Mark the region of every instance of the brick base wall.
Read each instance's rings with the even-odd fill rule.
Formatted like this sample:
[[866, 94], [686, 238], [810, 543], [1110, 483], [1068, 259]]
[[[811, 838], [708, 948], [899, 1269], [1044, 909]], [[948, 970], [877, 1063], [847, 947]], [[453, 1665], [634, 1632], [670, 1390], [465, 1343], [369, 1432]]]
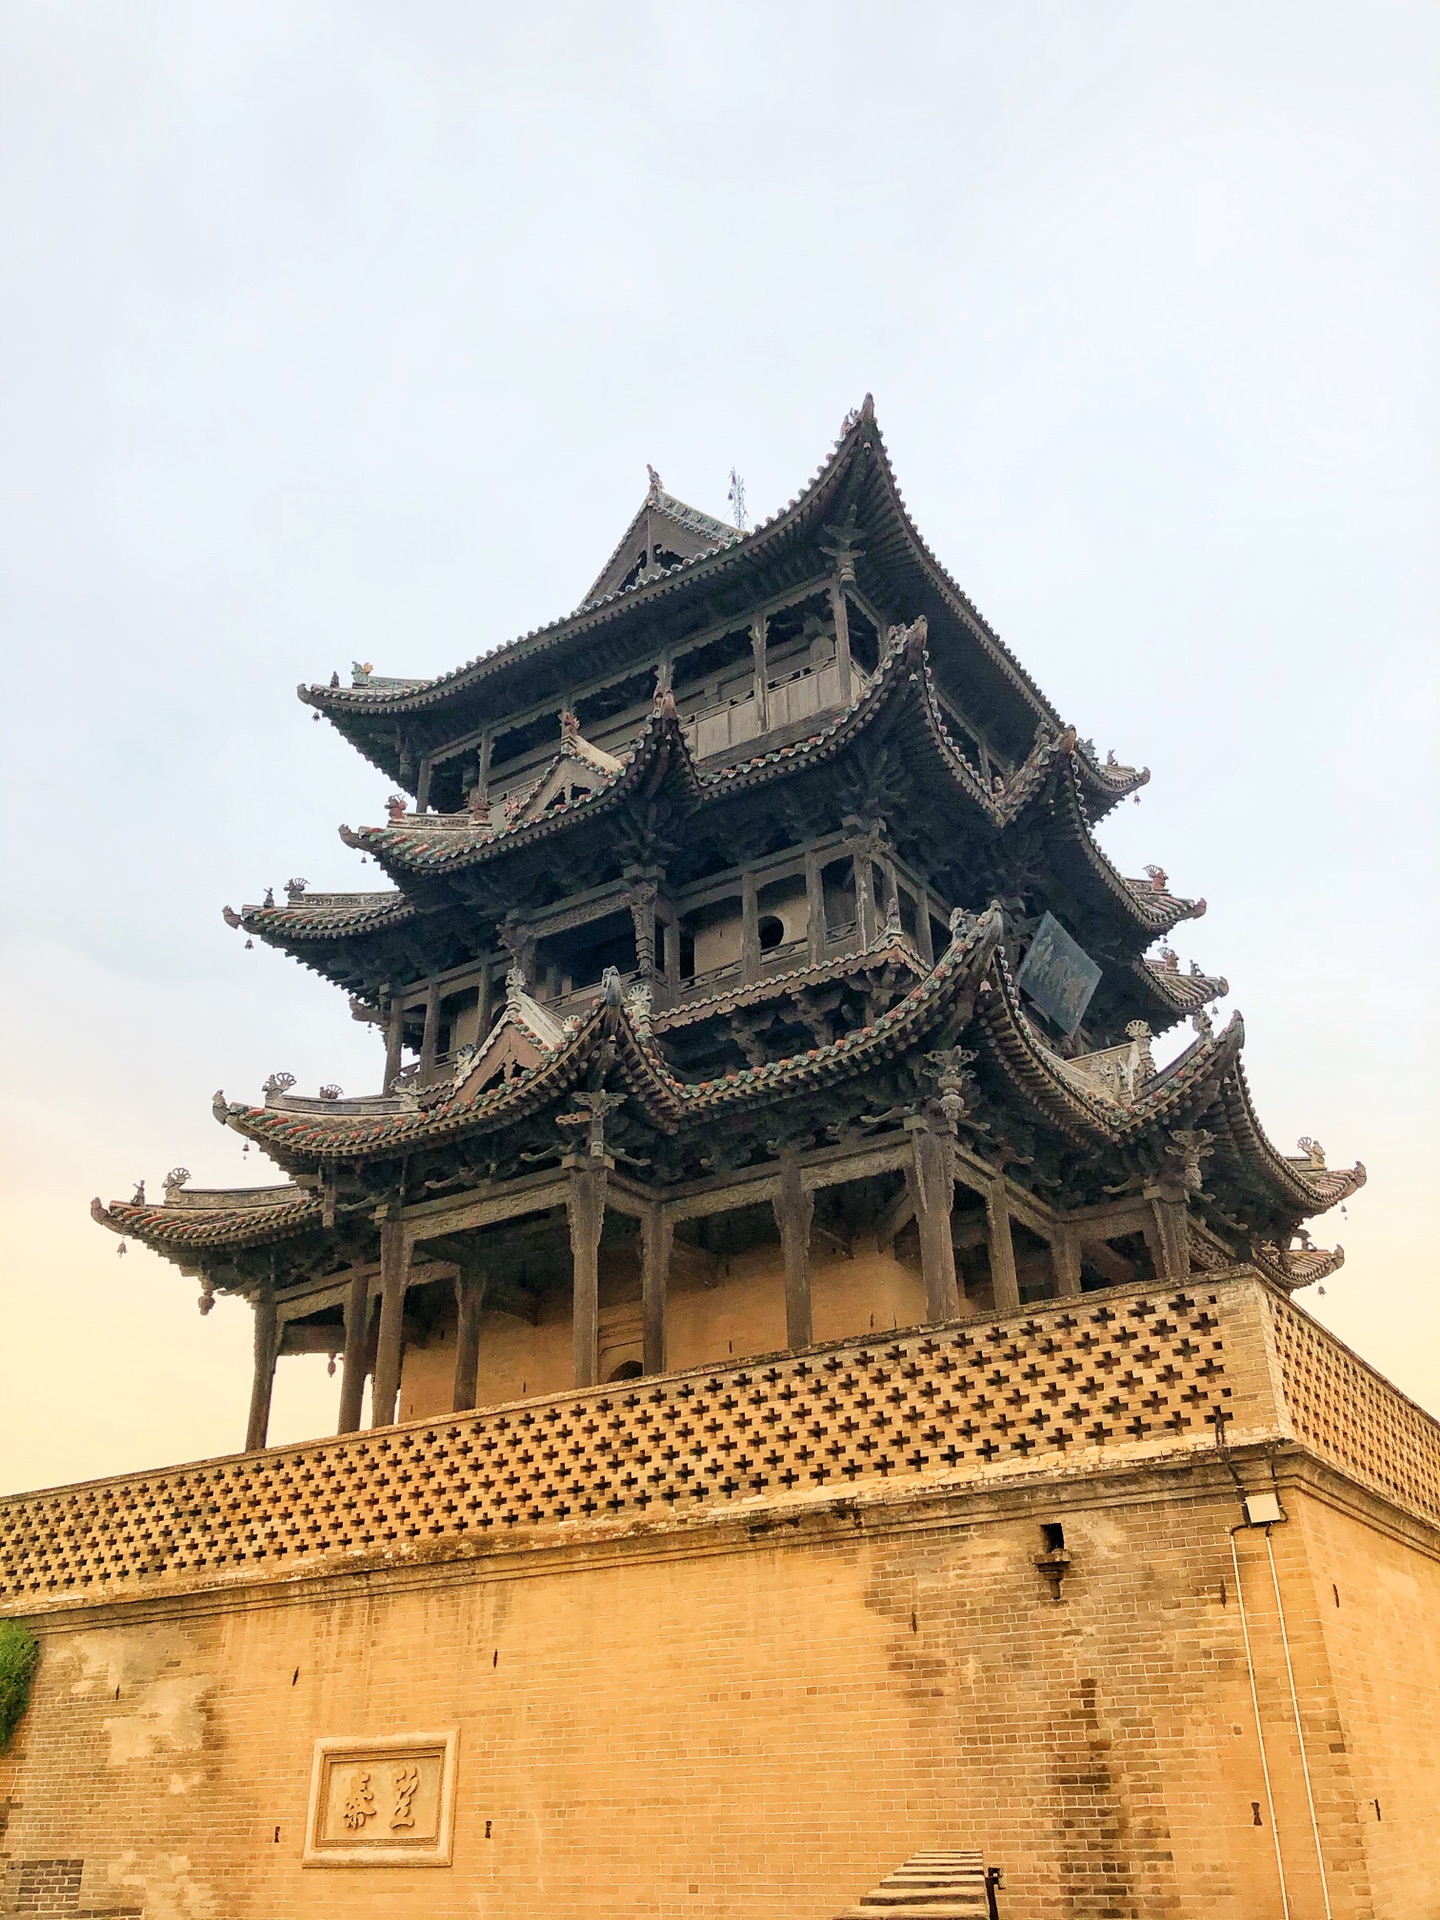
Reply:
[[[1271, 1920], [1280, 1914], [1271, 1795], [1294, 1915], [1324, 1911], [1264, 1532], [1247, 1529], [1236, 1542], [1272, 1790], [1264, 1785], [1229, 1537], [1240, 1516], [1232, 1478], [1213, 1460], [944, 1497], [917, 1495], [710, 1530], [574, 1546], [88, 1610], [47, 1624], [33, 1706], [0, 1770], [8, 1889], [53, 1882], [74, 1905], [11, 1908], [258, 1920], [482, 1913], [490, 1920], [695, 1916], [704, 1920], [826, 1920], [920, 1848], [973, 1845], [1006, 1870], [1002, 1915]], [[1347, 1919], [1440, 1913], [1434, 1807], [1440, 1803], [1440, 1568], [1418, 1532], [1406, 1539], [1302, 1456], [1279, 1461], [1288, 1520], [1271, 1534], [1333, 1911]], [[454, 1866], [441, 1870], [302, 1867], [299, 1860], [314, 1739], [460, 1727]], [[1071, 1557], [1058, 1603], [1035, 1563], [1057, 1523]], [[1270, 1486], [1270, 1467], [1252, 1452], [1236, 1459], [1250, 1487]]]

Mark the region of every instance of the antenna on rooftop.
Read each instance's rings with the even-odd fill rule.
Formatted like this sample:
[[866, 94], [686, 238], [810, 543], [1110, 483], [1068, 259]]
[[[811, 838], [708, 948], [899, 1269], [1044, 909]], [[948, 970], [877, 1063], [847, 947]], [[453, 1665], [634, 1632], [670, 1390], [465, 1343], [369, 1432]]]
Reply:
[[744, 480], [733, 466], [729, 476], [729, 489], [727, 497], [731, 505], [734, 523], [741, 532], [748, 530]]

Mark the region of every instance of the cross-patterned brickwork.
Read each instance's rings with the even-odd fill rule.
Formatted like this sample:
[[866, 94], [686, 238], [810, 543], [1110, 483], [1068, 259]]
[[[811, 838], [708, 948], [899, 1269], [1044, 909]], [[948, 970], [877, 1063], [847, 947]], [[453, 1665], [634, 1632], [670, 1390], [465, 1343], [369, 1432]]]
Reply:
[[1228, 1418], [1232, 1390], [1222, 1318], [1237, 1311], [1228, 1296], [1201, 1289], [1081, 1299], [991, 1323], [962, 1324], [580, 1393], [0, 1503], [0, 1589], [10, 1597], [133, 1594], [161, 1575], [192, 1583], [246, 1572], [276, 1576], [322, 1561], [613, 1519], [639, 1521], [762, 1500], [1062, 1461], [1140, 1447], [1212, 1443], [1216, 1417]]
[[1275, 1298], [1271, 1307], [1287, 1405], [1299, 1440], [1347, 1474], [1432, 1523], [1440, 1525], [1440, 1426], [1330, 1337], [1325, 1330], [1288, 1303]]

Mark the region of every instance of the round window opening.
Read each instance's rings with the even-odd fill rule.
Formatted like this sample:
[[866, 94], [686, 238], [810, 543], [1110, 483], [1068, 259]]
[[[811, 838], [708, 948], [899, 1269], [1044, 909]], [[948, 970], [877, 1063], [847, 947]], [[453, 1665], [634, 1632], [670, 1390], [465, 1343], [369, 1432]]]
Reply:
[[759, 945], [763, 951], [770, 951], [780, 946], [784, 940], [784, 924], [776, 915], [764, 915], [759, 919], [758, 926]]

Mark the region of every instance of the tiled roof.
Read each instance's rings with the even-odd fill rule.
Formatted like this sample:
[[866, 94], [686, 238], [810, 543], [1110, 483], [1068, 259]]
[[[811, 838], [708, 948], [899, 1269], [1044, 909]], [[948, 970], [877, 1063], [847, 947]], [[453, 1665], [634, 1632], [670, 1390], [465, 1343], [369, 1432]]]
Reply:
[[700, 788], [672, 699], [658, 704], [617, 771], [604, 771], [596, 789], [550, 809], [537, 819], [518, 818], [514, 824], [497, 828], [466, 810], [451, 815], [406, 814], [381, 827], [340, 828], [344, 843], [369, 853], [388, 869], [415, 874], [441, 872], [492, 858], [495, 853], [533, 845], [560, 832], [578, 820], [602, 818], [633, 795], [651, 793], [668, 778], [693, 800]]
[[1331, 1169], [1283, 1156], [1268, 1138], [1256, 1113], [1243, 1065], [1238, 1059], [1225, 1079], [1218, 1098], [1206, 1116], [1206, 1125], [1217, 1134], [1216, 1152], [1224, 1154], [1280, 1212], [1306, 1218], [1342, 1203], [1366, 1183], [1366, 1170], [1361, 1162], [1349, 1169]]
[[714, 551], [690, 559], [628, 589], [586, 604], [579, 610], [502, 645], [416, 687], [384, 693], [314, 684], [297, 688], [298, 696], [343, 726], [346, 717], [368, 714], [397, 716], [422, 713], [523, 660], [568, 641], [629, 611], [630, 605], [652, 605], [684, 587], [692, 577], [713, 578], [776, 547], [798, 525], [820, 520], [850, 467], [874, 458], [884, 500], [888, 502], [898, 536], [907, 544], [940, 595], [990, 661], [1037, 716], [1059, 724], [1052, 708], [1032, 679], [940, 563], [913, 524], [891, 469], [868, 394], [863, 407], [853, 416], [831, 454], [804, 489], [775, 514], [748, 533], [736, 535]]
[[733, 545], [744, 537], [742, 530], [688, 505], [664, 490], [657, 482], [653, 483], [641, 506], [627, 526], [581, 603], [581, 612], [604, 598], [601, 591], [606, 579], [639, 530], [641, 522], [651, 515], [656, 515], [706, 542], [705, 553], [688, 557], [694, 559], [705, 557], [719, 548]]
[[256, 1204], [252, 1192], [227, 1197], [217, 1191], [213, 1207], [187, 1204], [140, 1205], [113, 1201], [107, 1208], [97, 1197], [91, 1204], [92, 1218], [116, 1233], [134, 1238], [163, 1252], [263, 1244], [289, 1237], [321, 1224], [323, 1209], [319, 1199], [299, 1189], [287, 1186], [276, 1188], [274, 1202]]
[[1085, 1084], [1040, 1039], [1024, 1011], [1003, 955], [997, 955], [994, 971], [995, 990], [983, 997], [977, 1023], [988, 1054], [1031, 1107], [1081, 1147], [1122, 1144], [1183, 1112], [1200, 1111], [1237, 1056], [1244, 1039], [1244, 1024], [1238, 1012], [1218, 1035], [1202, 1037], [1122, 1103]]
[[855, 1029], [837, 1041], [780, 1060], [700, 1082], [678, 1081], [647, 1032], [638, 1029], [618, 995], [606, 997], [580, 1028], [542, 1062], [506, 1083], [472, 1090], [463, 1079], [429, 1108], [354, 1117], [331, 1110], [298, 1112], [277, 1106], [258, 1108], [216, 1100], [217, 1118], [261, 1144], [281, 1165], [303, 1166], [325, 1158], [373, 1157], [468, 1132], [493, 1130], [549, 1105], [581, 1084], [600, 1049], [614, 1050], [614, 1073], [653, 1125], [667, 1132], [737, 1106], [771, 1103], [804, 1093], [827, 1081], [847, 1079], [912, 1044], [983, 971], [1001, 936], [999, 910], [990, 910], [953, 942], [937, 964], [899, 1003], [871, 1025]]
[[403, 892], [394, 888], [375, 891], [346, 893], [292, 892], [285, 906], [245, 905], [237, 913], [227, 907], [223, 913], [228, 925], [276, 942], [292, 940], [331, 939], [388, 930], [405, 924], [416, 917], [416, 908]]
[[1040, 727], [1027, 760], [999, 785], [988, 785], [949, 732], [933, 684], [927, 653], [927, 626], [922, 617], [906, 629], [893, 630], [877, 671], [851, 704], [807, 736], [713, 769], [694, 763], [670, 699], [656, 708], [619, 771], [599, 786], [535, 820], [497, 829], [467, 813], [399, 815], [390, 825], [341, 829], [342, 838], [399, 876], [440, 873], [474, 865], [605, 815], [632, 795], [652, 792], [658, 778], [669, 778], [680, 801], [693, 807], [739, 795], [832, 760], [882, 722], [893, 728], [902, 709], [908, 709], [916, 724], [914, 741], [952, 781], [954, 789], [999, 833], [1020, 821], [1059, 781], [1060, 806], [1053, 815], [1064, 836], [1073, 842], [1104, 893], [1123, 908], [1136, 930], [1156, 939], [1183, 919], [1203, 914], [1206, 903], [1174, 895], [1147, 878], [1131, 882], [1119, 874], [1096, 842], [1084, 801], [1085, 784], [1093, 772], [1072, 728]]

